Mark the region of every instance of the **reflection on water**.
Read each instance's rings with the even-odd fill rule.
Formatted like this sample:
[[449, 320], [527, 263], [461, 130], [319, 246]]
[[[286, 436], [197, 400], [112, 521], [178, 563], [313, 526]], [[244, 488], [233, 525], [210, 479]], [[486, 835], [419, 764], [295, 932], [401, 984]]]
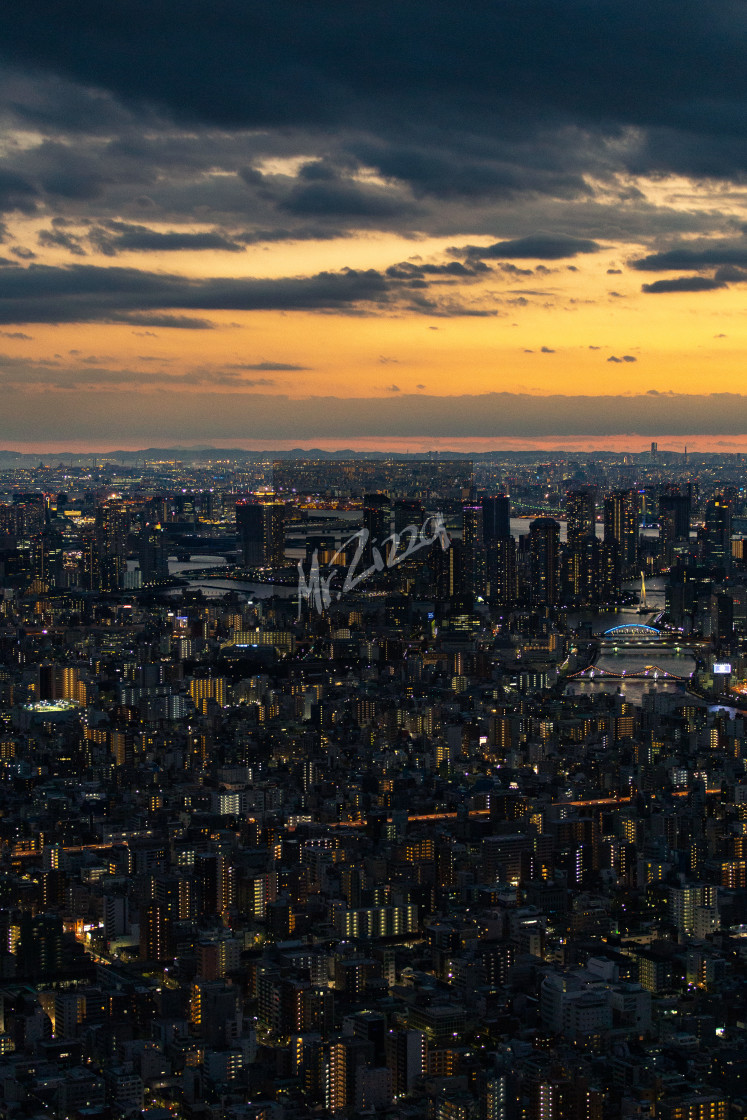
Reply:
[[574, 681], [569, 683], [565, 690], [565, 695], [580, 696], [594, 696], [604, 692], [611, 695], [621, 694], [627, 702], [640, 707], [644, 694], [648, 692], [665, 693], [672, 695], [678, 694], [696, 704], [703, 703], [687, 694], [685, 684], [662, 680], [655, 682], [646, 680], [624, 681]]
[[169, 574], [173, 576], [177, 576], [182, 573], [209, 567], [227, 566], [227, 561], [224, 556], [193, 554], [188, 562], [180, 561], [176, 558], [170, 557], [168, 563]]
[[[204, 595], [209, 598], [221, 597], [230, 591], [239, 593], [252, 598], [268, 598], [274, 596], [282, 598], [291, 598], [297, 596], [297, 586], [292, 586], [266, 583], [246, 582], [235, 580], [225, 580], [216, 578], [190, 581], [189, 587], [202, 589]], [[181, 594], [181, 589], [176, 589], [177, 593]]]
[[[517, 538], [521, 536], [529, 533], [529, 527], [534, 518], [521, 517], [523, 518], [510, 518], [510, 529], [513, 536]], [[558, 520], [560, 527], [559, 537], [561, 542], [565, 542], [567, 538], [567, 521], [564, 519], [554, 518], [554, 520]], [[603, 538], [604, 527], [602, 522], [597, 522], [595, 526], [596, 537]], [[548, 515], [538, 513], [537, 517], [547, 516]]]
[[[655, 666], [678, 676], [689, 676], [696, 668], [696, 658], [687, 650], [676, 651], [666, 647], [659, 649], [653, 644], [645, 649], [626, 649], [623, 645], [601, 650], [596, 665], [611, 672], [631, 674], [644, 671], [647, 666]], [[640, 705], [644, 694], [649, 691], [686, 694], [685, 682], [645, 680], [615, 681], [610, 680], [578, 681], [569, 682], [565, 694], [582, 696], [603, 693], [622, 693], [629, 702]], [[568, 612], [568, 624], [575, 629], [583, 622], [590, 622], [593, 635], [601, 634], [615, 626], [638, 624], [655, 625], [656, 614], [640, 615], [635, 608], [611, 609], [598, 612]], [[646, 581], [647, 602], [657, 612], [663, 611], [665, 603], [664, 577], [654, 577]], [[639, 592], [640, 581], [630, 581], [623, 585], [627, 589]]]
[[696, 664], [695, 657], [687, 651], [677, 652], [668, 648], [658, 649], [653, 647], [640, 650], [607, 649], [601, 650], [595, 666], [610, 672], [631, 674], [642, 670], [649, 666], [654, 666], [677, 676], [689, 676], [695, 670]]
[[[601, 634], [614, 626], [636, 624], [655, 625], [654, 621], [659, 613], [663, 611], [665, 606], [665, 581], [663, 577], [654, 577], [646, 581], [647, 603], [654, 613], [650, 614], [639, 614], [636, 607], [620, 608], [611, 608], [596, 612], [590, 611], [567, 611], [567, 622], [569, 627], [576, 629], [584, 622], [590, 623], [593, 634]], [[623, 588], [638, 594], [640, 590], [640, 580], [623, 582]]]

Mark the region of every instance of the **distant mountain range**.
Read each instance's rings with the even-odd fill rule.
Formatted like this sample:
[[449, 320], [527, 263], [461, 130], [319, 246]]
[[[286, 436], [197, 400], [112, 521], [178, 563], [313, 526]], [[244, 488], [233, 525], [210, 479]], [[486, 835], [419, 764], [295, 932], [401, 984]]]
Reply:
[[[218, 458], [252, 462], [274, 459], [283, 460], [305, 459], [330, 460], [354, 459], [369, 460], [459, 460], [488, 461], [496, 459], [520, 462], [544, 461], [555, 456], [582, 461], [589, 459], [608, 460], [618, 459], [624, 453], [605, 450], [570, 452], [562, 450], [508, 450], [468, 453], [456, 451], [443, 451], [424, 453], [361, 451], [346, 449], [331, 451], [316, 448], [275, 451], [253, 451], [231, 448], [201, 447], [178, 447], [133, 450], [100, 451], [82, 454], [78, 452], [41, 452], [33, 454], [0, 449], [0, 465], [36, 466], [40, 465], [55, 466], [61, 463], [78, 465], [92, 464], [96, 461], [132, 466], [140, 465], [145, 461], [176, 459], [188, 463], [199, 463]], [[657, 457], [660, 462], [681, 462], [682, 453], [660, 450]], [[691, 453], [690, 459], [735, 458], [721, 453]], [[627, 452], [634, 461], [650, 461], [650, 452]]]

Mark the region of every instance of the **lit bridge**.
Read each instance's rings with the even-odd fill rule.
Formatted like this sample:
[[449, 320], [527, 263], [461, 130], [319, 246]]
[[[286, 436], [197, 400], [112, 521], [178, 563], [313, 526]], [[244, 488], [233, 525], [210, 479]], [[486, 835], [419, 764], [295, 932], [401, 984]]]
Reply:
[[655, 665], [648, 665], [641, 669], [629, 672], [624, 671], [615, 672], [602, 667], [591, 665], [580, 671], [568, 675], [567, 679], [574, 680], [642, 680], [686, 681], [690, 680], [693, 674], [683, 676], [672, 673]]
[[[655, 626], [649, 626], [645, 623], [623, 623], [618, 626], [613, 626], [602, 634], [598, 634], [599, 641], [605, 645], [610, 645], [617, 642], [632, 642], [649, 644], [654, 643], [659, 644], [662, 640], [662, 632], [657, 630]], [[662, 641], [667, 641], [665, 636]]]
[[[612, 627], [604, 632], [597, 634], [584, 645], [588, 660], [585, 668], [566, 675], [566, 679], [597, 680], [634, 680], [689, 681], [694, 674], [695, 668], [703, 660], [703, 648], [710, 647], [710, 640], [687, 637], [658, 629], [646, 623], [629, 622]], [[639, 650], [654, 663], [624, 671], [596, 665], [598, 660], [605, 660], [599, 656], [612, 651], [616, 654], [635, 653]], [[664, 669], [655, 663], [660, 657], [665, 658], [669, 650], [691, 654], [697, 663], [690, 674], [680, 675]]]
[[606, 643], [618, 641], [636, 640], [643, 641], [654, 641], [658, 642], [661, 638], [661, 631], [647, 624], [630, 623], [614, 626], [602, 634], [602, 640]]

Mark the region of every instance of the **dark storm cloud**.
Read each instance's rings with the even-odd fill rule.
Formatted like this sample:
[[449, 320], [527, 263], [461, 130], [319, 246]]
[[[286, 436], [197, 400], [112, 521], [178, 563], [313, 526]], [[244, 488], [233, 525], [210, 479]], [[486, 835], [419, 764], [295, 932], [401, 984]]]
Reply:
[[[267, 309], [366, 313], [390, 307], [438, 317], [496, 315], [501, 293], [470, 302], [479, 275], [511, 269], [515, 281], [548, 263], [596, 254], [613, 242], [683, 239], [682, 245], [633, 263], [639, 271], [715, 271], [715, 276], [665, 279], [644, 286], [645, 292], [706, 291], [746, 279], [747, 253], [734, 238], [741, 232], [728, 207], [650, 201], [620, 172], [732, 177], [747, 175], [747, 8], [733, 0], [567, 0], [478, 0], [461, 10], [448, 0], [367, 0], [345, 5], [276, 0], [266, 5], [220, 0], [207, 7], [201, 0], [121, 0], [115, 7], [84, 0], [73, 6], [42, 0], [33, 5], [13, 5], [5, 15], [2, 46], [10, 63], [0, 79], [4, 120], [25, 135], [0, 154], [0, 211], [48, 212], [40, 245], [73, 253], [239, 252], [250, 246], [351, 236], [355, 230], [392, 230], [407, 236], [435, 235], [466, 242], [491, 238], [495, 244], [452, 249], [450, 264], [404, 262], [382, 272], [352, 270], [276, 280], [195, 280], [128, 270], [55, 269], [56, 280], [25, 270], [15, 292], [0, 274], [0, 322], [118, 321], [145, 327], [215, 329], [209, 311]], [[711, 246], [683, 241], [692, 233], [720, 238]], [[60, 214], [75, 220], [70, 226], [52, 223]], [[532, 295], [513, 291], [518, 304]]]
[[159, 232], [144, 226], [121, 222], [111, 221], [102, 226], [92, 229], [88, 236], [93, 245], [106, 255], [113, 256], [123, 251], [146, 252], [212, 250], [236, 252], [243, 252], [244, 246], [219, 231], [207, 232], [197, 232], [177, 231]]
[[151, 101], [175, 112], [228, 127], [369, 124], [376, 117], [391, 128], [427, 106], [430, 121], [453, 126], [468, 114], [475, 129], [494, 127], [496, 110], [514, 109], [501, 124], [504, 131], [519, 132], [535, 119], [569, 118], [607, 125], [616, 123], [744, 136], [745, 120], [739, 111], [747, 88], [744, 61], [747, 15], [737, 0], [662, 0], [654, 6], [645, 0], [571, 0], [561, 6], [551, 0], [506, 0], [498, 5], [482, 0], [462, 9], [447, 0], [369, 0], [347, 5], [310, 5], [304, 0], [279, 0], [261, 6], [222, 0], [207, 7], [199, 0], [124, 0], [115, 8], [87, 0], [72, 6], [41, 0], [34, 5], [12, 5], [4, 18], [4, 47], [10, 57], [70, 77], [84, 85], [110, 90], [131, 102]]
[[350, 231], [331, 227], [308, 226], [293, 229], [280, 227], [269, 229], [258, 229], [245, 231], [235, 234], [235, 239], [245, 245], [250, 245], [288, 241], [328, 240], [350, 236]]
[[[176, 373], [161, 369], [111, 369], [101, 365], [101, 359], [94, 356], [79, 358], [76, 351], [70, 351], [76, 365], [64, 365], [57, 361], [22, 362], [6, 355], [0, 355], [0, 388], [7, 392], [11, 388], [62, 390], [67, 394], [84, 387], [89, 393], [102, 390], [126, 393], [133, 389], [165, 390], [220, 387], [238, 390], [264, 389], [277, 387], [277, 381], [271, 378], [247, 378], [230, 369], [196, 368]], [[169, 365], [167, 360], [146, 355], [137, 357], [139, 362]]]
[[738, 268], [747, 268], [747, 244], [716, 242], [698, 248], [686, 247], [679, 247], [652, 254], [630, 262], [631, 267], [641, 271], [698, 270], [721, 266], [734, 266]]
[[414, 208], [411, 202], [394, 192], [378, 189], [364, 188], [355, 182], [335, 182], [319, 181], [295, 187], [287, 198], [280, 203], [280, 208], [293, 214], [312, 217], [328, 216], [332, 217], [383, 218], [413, 212]]
[[43, 192], [66, 200], [89, 202], [102, 194], [106, 181], [102, 166], [82, 152], [57, 141], [45, 140], [33, 152], [33, 156], [26, 156], [27, 162], [33, 163], [39, 185]]
[[77, 265], [66, 268], [32, 265], [25, 269], [0, 270], [0, 322], [7, 323], [111, 320], [114, 315], [137, 325], [159, 326], [168, 325], [167, 317], [151, 313], [163, 309], [194, 310], [324, 310], [349, 308], [360, 303], [376, 304], [387, 300], [392, 284], [374, 270], [357, 271], [350, 269], [337, 273], [323, 272], [307, 278], [249, 279], [222, 278], [191, 280], [178, 276], [124, 268]]
[[441, 277], [462, 280], [468, 280], [482, 277], [485, 273], [490, 271], [489, 267], [480, 261], [476, 261], [468, 266], [456, 261], [438, 265], [417, 263], [406, 261], [385, 269], [387, 277], [412, 283], [413, 285], [427, 277]]
[[727, 285], [720, 280], [696, 276], [690, 277], [684, 276], [666, 280], [661, 280], [642, 285], [642, 291], [651, 294], [713, 291], [723, 288]]
[[[123, 0], [115, 7], [87, 0], [72, 5], [42, 0], [34, 4], [12, 4], [4, 15], [3, 46], [10, 62], [41, 74], [46, 96], [17, 80], [17, 99], [5, 98], [20, 118], [53, 127], [67, 118], [69, 127], [97, 131], [97, 110], [110, 127], [124, 132], [133, 116], [151, 124], [159, 115], [224, 131], [243, 129], [282, 133], [299, 128], [317, 136], [349, 134], [340, 146], [390, 179], [408, 183], [416, 195], [499, 198], [534, 191], [571, 199], [591, 190], [582, 176], [620, 166], [634, 173], [671, 170], [688, 175], [739, 177], [747, 167], [747, 68], [747, 8], [736, 0], [570, 0], [562, 5], [553, 0], [481, 0], [462, 8], [447, 0], [363, 0], [355, 4], [310, 4], [305, 0], [277, 0], [265, 5], [223, 0], [207, 6], [200, 0]], [[44, 188], [62, 198], [94, 197], [102, 187], [95, 165], [72, 165], [45, 178]], [[569, 128], [577, 130], [573, 143], [562, 142]]]
[[456, 254], [478, 259], [527, 259], [558, 260], [575, 257], [580, 254], [597, 253], [602, 247], [593, 240], [573, 237], [563, 235], [539, 234], [521, 238], [499, 242], [487, 247], [472, 246], [451, 250]]
[[227, 366], [226, 369], [237, 370], [277, 372], [306, 371], [313, 367], [287, 363], [267, 361], [250, 364], [244, 363]]
[[46, 247], [53, 247], [64, 248], [74, 255], [79, 256], [85, 256], [86, 252], [76, 235], [67, 231], [63, 228], [53, 228], [48, 230], [42, 230], [38, 233], [37, 238], [39, 245]]
[[118, 323], [148, 327], [195, 330], [210, 330], [217, 329], [217, 325], [208, 319], [177, 315], [129, 313], [114, 313], [103, 317], [103, 321], [114, 324]]
[[434, 136], [429, 145], [388, 145], [366, 141], [353, 142], [347, 146], [363, 164], [373, 168], [383, 177], [407, 182], [417, 196], [475, 199], [512, 198], [519, 194], [553, 194], [557, 197], [572, 198], [591, 193], [581, 174], [578, 158], [570, 149], [556, 150], [552, 142], [545, 138], [542, 144], [544, 159], [528, 160], [526, 151], [510, 139], [499, 145], [494, 141], [480, 145], [471, 153], [463, 138], [454, 139], [455, 151], [437, 147], [438, 141]]
[[0, 210], [8, 212], [15, 210], [25, 213], [32, 213], [36, 208], [39, 191], [24, 177], [12, 170], [0, 168]]

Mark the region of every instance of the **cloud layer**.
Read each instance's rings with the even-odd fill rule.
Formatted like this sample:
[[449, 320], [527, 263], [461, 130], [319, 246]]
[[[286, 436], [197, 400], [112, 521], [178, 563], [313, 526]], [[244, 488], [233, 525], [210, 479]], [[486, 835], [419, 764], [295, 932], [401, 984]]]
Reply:
[[[62, 414], [65, 438], [98, 441], [131, 438], [170, 442], [188, 439], [291, 439], [428, 437], [439, 439], [563, 436], [600, 437], [629, 434], [647, 438], [686, 436], [691, 433], [744, 435], [747, 431], [747, 396], [735, 394], [688, 395], [656, 394], [599, 397], [497, 393], [443, 397], [404, 393], [392, 385], [387, 397], [342, 399], [322, 396], [297, 399], [262, 391], [262, 379], [244, 383], [260, 387], [260, 392], [232, 393], [230, 377], [226, 379], [227, 391], [218, 394], [199, 390], [199, 377], [191, 378], [192, 392], [175, 395], [174, 388], [184, 384], [184, 379], [150, 379], [144, 375], [120, 374], [113, 380], [150, 383], [147, 410], [132, 389], [115, 392], [99, 370], [92, 370], [89, 385], [83, 377], [64, 393], [32, 392], [18, 387], [16, 370], [0, 376], [6, 408], [0, 423], [0, 442], [59, 439]], [[66, 380], [50, 370], [37, 372], [38, 387]]]
[[[747, 8], [736, 0], [478, 0], [461, 8], [448, 0], [362, 0], [354, 4], [178, 0], [60, 3], [13, 4], [4, 16], [0, 97], [4, 144], [0, 148], [0, 324], [12, 356], [0, 369], [8, 406], [0, 432], [64, 422], [66, 430], [140, 424], [156, 440], [167, 438], [137, 403], [138, 394], [167, 394], [176, 429], [200, 438], [249, 435], [283, 438], [437, 434], [441, 436], [646, 433], [747, 430], [743, 399], [646, 394], [643, 420], [630, 397], [539, 395], [579, 384], [571, 353], [600, 348], [597, 370], [615, 384], [650, 371], [659, 390], [683, 387], [676, 374], [659, 382], [650, 343], [660, 316], [686, 303], [714, 318], [747, 279]], [[322, 369], [323, 347], [347, 344], [358, 323], [358, 346], [349, 346], [358, 399], [308, 398], [303, 372]], [[294, 336], [301, 314], [307, 322], [337, 324], [313, 350]], [[260, 332], [248, 363], [225, 342], [236, 325]], [[77, 332], [98, 339], [73, 371], [53, 355], [78, 349]], [[121, 339], [157, 336], [161, 351], [135, 359]], [[108, 361], [94, 359], [107, 327], [123, 350]], [[508, 353], [538, 373], [493, 372]], [[454, 389], [519, 387], [532, 392], [450, 395]], [[209, 343], [219, 355], [208, 370], [190, 352]], [[379, 367], [397, 363], [396, 381], [386, 384]], [[366, 383], [355, 361], [369, 353]], [[446, 332], [460, 329], [461, 350]], [[713, 320], [707, 338], [726, 325]], [[683, 348], [703, 344], [687, 334]]]

